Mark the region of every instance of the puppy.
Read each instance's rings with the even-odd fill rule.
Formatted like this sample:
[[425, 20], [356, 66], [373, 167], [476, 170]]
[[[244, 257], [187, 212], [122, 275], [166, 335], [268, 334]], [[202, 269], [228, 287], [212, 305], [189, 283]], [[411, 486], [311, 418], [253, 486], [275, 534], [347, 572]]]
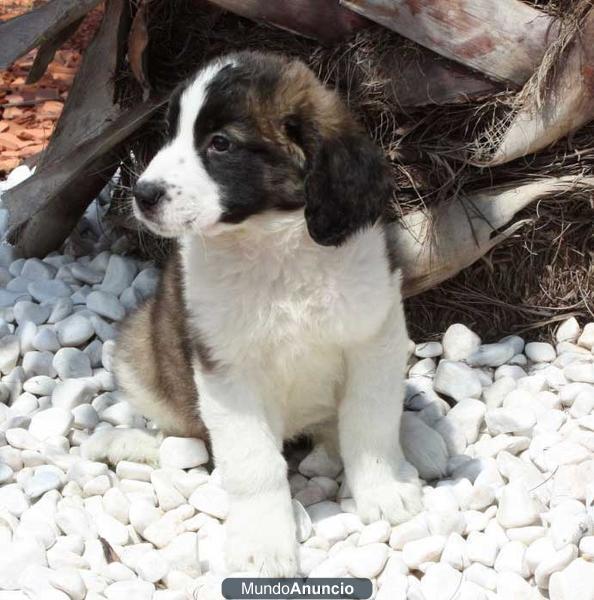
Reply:
[[226, 537], [226, 561], [230, 571], [256, 571], [265, 576], [292, 576], [298, 573], [296, 535], [285, 460], [282, 454], [283, 441], [304, 433], [339, 451], [359, 515], [365, 523], [383, 518], [393, 523], [403, 522], [422, 508], [417, 471], [404, 459], [399, 438], [408, 339], [400, 295], [400, 277], [384, 219], [391, 200], [391, 181], [384, 158], [334, 92], [324, 87], [302, 62], [268, 54], [240, 53], [216, 59], [176, 92], [169, 106], [169, 140], [140, 176], [135, 191], [134, 213], [141, 223], [156, 234], [177, 240], [177, 250], [164, 270], [158, 293], [123, 325], [115, 365], [117, 378], [128, 399], [168, 434], [210, 438], [214, 458], [230, 500]]

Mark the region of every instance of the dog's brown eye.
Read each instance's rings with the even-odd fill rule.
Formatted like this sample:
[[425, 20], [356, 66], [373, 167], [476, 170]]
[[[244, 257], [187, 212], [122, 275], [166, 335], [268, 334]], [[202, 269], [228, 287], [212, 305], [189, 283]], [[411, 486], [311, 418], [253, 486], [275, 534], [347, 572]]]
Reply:
[[230, 145], [229, 139], [224, 136], [220, 135], [216, 135], [211, 138], [209, 148], [217, 152], [225, 152], [229, 149]]

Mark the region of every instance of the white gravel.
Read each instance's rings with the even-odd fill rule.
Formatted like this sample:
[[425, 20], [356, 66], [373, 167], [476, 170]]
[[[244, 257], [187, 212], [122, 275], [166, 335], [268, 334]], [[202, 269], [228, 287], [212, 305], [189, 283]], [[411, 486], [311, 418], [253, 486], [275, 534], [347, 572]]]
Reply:
[[[356, 515], [339, 463], [318, 448], [298, 464], [289, 460], [303, 575], [371, 577], [377, 600], [594, 600], [594, 322], [581, 327], [574, 318], [561, 323], [552, 343], [533, 342], [514, 336], [487, 344], [463, 324], [453, 324], [441, 340], [415, 344], [409, 366], [405, 420], [448, 457], [447, 478], [428, 482], [424, 489], [424, 512], [395, 528], [383, 520], [364, 526]], [[0, 246], [0, 433], [0, 590], [0, 600], [45, 599], [181, 600], [218, 598], [219, 582], [224, 573], [222, 524], [229, 506], [217, 472], [207, 472], [208, 452], [203, 442], [171, 437], [162, 440], [155, 465], [123, 461], [115, 468], [81, 458], [80, 446], [92, 433], [117, 427], [152, 428], [119, 395], [111, 373], [116, 321], [154, 291], [158, 271], [152, 265], [118, 255], [119, 241], [113, 246], [90, 234], [95, 231], [88, 214], [85, 233], [88, 255], [77, 258], [55, 254], [43, 259], [14, 259], [10, 247]], [[437, 469], [423, 474], [428, 479], [439, 475]]]

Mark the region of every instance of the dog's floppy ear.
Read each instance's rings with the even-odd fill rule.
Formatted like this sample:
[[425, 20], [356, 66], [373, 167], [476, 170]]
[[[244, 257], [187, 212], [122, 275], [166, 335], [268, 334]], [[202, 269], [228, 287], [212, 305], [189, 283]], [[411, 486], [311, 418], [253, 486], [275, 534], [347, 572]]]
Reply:
[[308, 160], [305, 184], [305, 218], [310, 235], [318, 244], [328, 246], [339, 246], [351, 235], [361, 229], [374, 223], [387, 209], [392, 193], [392, 181], [389, 175], [387, 162], [382, 152], [371, 140], [368, 136], [357, 128], [349, 127], [347, 131], [339, 131], [324, 139], [319, 139], [313, 144], [314, 149]]

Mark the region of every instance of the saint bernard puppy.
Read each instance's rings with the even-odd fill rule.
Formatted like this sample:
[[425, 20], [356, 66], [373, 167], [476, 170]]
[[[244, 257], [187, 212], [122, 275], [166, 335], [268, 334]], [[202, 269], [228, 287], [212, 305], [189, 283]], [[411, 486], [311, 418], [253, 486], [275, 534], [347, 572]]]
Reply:
[[[390, 244], [389, 218], [393, 184], [384, 157], [333, 90], [326, 88], [302, 62], [276, 55], [246, 52], [215, 59], [176, 91], [168, 109], [169, 139], [141, 175], [135, 188], [134, 212], [141, 224], [157, 235], [176, 239], [176, 250], [164, 270], [158, 292], [123, 324], [115, 359], [115, 372], [127, 399], [167, 434], [208, 439], [230, 503], [226, 526], [226, 564], [231, 572], [256, 572], [264, 576], [293, 576], [299, 573], [296, 531], [282, 442], [304, 434], [341, 457], [357, 511], [364, 523], [383, 518], [396, 525], [421, 510], [421, 485], [415, 468], [405, 459], [399, 439], [408, 338], [402, 306], [397, 256]], [[138, 432], [126, 444], [104, 450], [113, 459], [127, 455], [138, 456], [146, 435]]]

